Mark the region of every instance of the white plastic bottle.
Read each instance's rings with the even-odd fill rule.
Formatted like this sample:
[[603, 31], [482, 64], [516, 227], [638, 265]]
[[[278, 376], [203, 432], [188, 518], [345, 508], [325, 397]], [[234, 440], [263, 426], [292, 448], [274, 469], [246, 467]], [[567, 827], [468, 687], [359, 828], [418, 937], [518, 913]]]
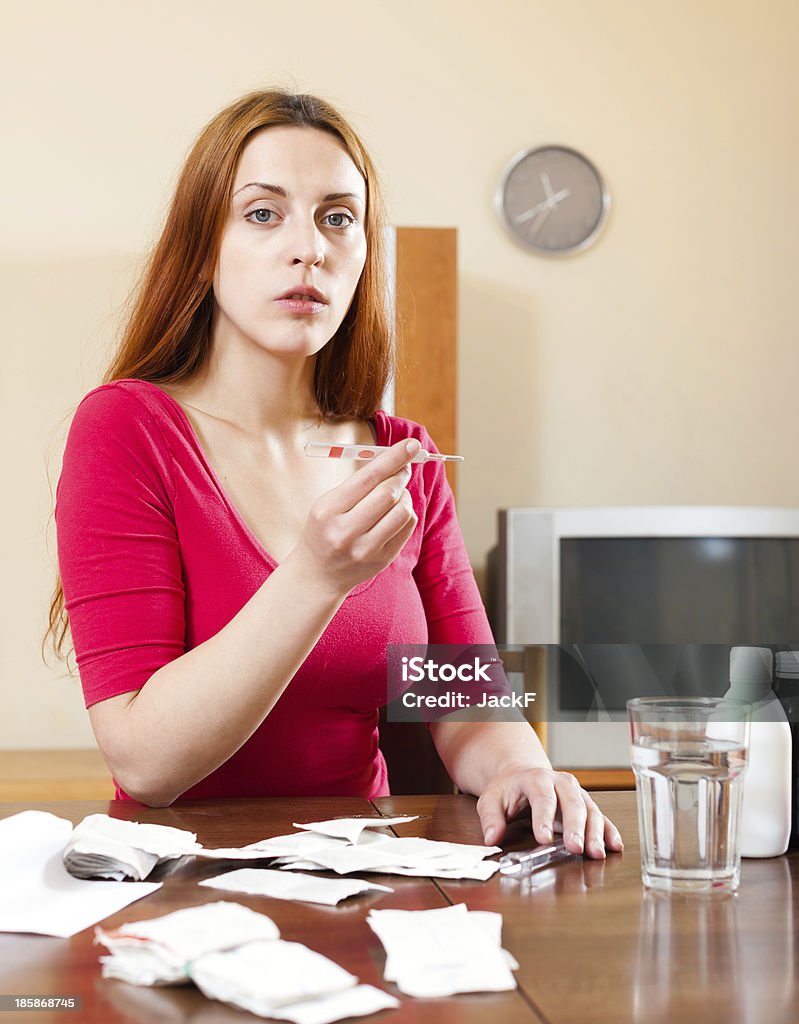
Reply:
[[742, 857], [771, 857], [781, 855], [787, 851], [791, 829], [791, 778], [792, 746], [791, 731], [783, 708], [772, 688], [772, 653], [769, 648], [733, 647], [730, 653], [730, 687], [725, 699], [751, 703], [751, 725], [749, 750], [743, 786], [743, 803], [739, 834]]
[[799, 650], [777, 652], [775, 673], [777, 684], [777, 693], [787, 717], [793, 738], [792, 763], [792, 787], [791, 810], [792, 821], [789, 848], [799, 848]]

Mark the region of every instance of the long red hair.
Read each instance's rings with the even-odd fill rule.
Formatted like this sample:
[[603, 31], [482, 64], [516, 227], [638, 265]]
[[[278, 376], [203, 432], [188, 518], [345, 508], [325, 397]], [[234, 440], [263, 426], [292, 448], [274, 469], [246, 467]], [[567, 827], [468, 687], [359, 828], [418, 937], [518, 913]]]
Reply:
[[[385, 213], [374, 164], [356, 132], [335, 108], [318, 97], [274, 89], [249, 93], [217, 114], [200, 133], [183, 166], [164, 226], [131, 297], [130, 312], [118, 347], [102, 383], [129, 377], [173, 384], [190, 378], [203, 366], [209, 355], [214, 302], [211, 283], [227, 218], [236, 168], [245, 145], [256, 132], [275, 126], [309, 127], [329, 132], [342, 144], [365, 181], [367, 206], [365, 227], [367, 247], [366, 262], [349, 309], [336, 333], [316, 356], [314, 385], [320, 412], [325, 417], [369, 418], [377, 409], [393, 371], [393, 336], [386, 301], [387, 287], [383, 241]], [[50, 607], [49, 624], [42, 647], [50, 636], [54, 652], [61, 659], [69, 626], [59, 574]]]

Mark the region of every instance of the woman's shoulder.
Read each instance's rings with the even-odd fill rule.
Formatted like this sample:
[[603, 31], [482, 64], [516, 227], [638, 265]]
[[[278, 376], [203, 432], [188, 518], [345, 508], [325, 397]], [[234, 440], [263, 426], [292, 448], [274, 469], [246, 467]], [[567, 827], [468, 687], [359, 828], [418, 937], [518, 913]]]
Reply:
[[158, 386], [144, 380], [125, 378], [102, 384], [88, 392], [79, 402], [71, 422], [68, 444], [72, 447], [90, 446], [94, 450], [110, 447], [126, 446], [132, 449], [171, 449], [172, 445], [167, 440], [171, 433], [180, 428], [179, 416], [173, 399]]
[[88, 392], [78, 405], [78, 410], [85, 406], [97, 412], [108, 411], [118, 414], [123, 414], [125, 410], [132, 411], [143, 408], [157, 416], [162, 416], [173, 400], [165, 390], [149, 381], [132, 378], [123, 378], [99, 385]]
[[177, 403], [164, 389], [148, 381], [130, 378], [125, 378], [102, 384], [88, 392], [78, 404], [73, 419], [73, 429], [84, 426], [108, 430], [115, 435], [167, 432], [169, 427], [180, 426], [180, 421]]
[[376, 428], [377, 440], [380, 445], [390, 446], [405, 438], [417, 438], [426, 450], [436, 450], [434, 443], [425, 426], [413, 420], [390, 414], [380, 408], [375, 414], [374, 420]]
[[62, 496], [78, 478], [99, 487], [98, 480], [102, 480], [104, 485], [124, 487], [132, 481], [146, 481], [150, 489], [169, 494], [173, 489], [173, 446], [168, 439], [166, 397], [159, 399], [156, 387], [144, 381], [124, 379], [103, 384], [89, 391], [78, 404], [70, 425], [65, 448], [59, 487]]

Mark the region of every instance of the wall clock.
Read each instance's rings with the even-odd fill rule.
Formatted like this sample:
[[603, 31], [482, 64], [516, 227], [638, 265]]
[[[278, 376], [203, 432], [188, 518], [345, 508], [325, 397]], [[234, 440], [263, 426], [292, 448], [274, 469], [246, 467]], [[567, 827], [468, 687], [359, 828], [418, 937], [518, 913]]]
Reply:
[[501, 218], [517, 242], [529, 250], [544, 255], [568, 255], [585, 249], [596, 240], [605, 222], [610, 204], [610, 198], [600, 173], [591, 161], [575, 149], [558, 145], [548, 145], [522, 151], [513, 158], [503, 172], [497, 189], [496, 202]]

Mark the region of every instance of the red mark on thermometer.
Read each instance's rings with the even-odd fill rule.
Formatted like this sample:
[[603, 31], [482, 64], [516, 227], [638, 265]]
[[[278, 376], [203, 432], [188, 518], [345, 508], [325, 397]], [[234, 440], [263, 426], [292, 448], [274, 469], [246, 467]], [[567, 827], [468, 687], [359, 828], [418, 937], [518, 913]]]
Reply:
[[[309, 457], [366, 460], [372, 459], [382, 452], [388, 450], [386, 446], [342, 445], [332, 445], [321, 442], [309, 442], [304, 447], [305, 455]], [[414, 463], [424, 463], [429, 461], [446, 462], [459, 462], [464, 460], [462, 456], [432, 453], [422, 449], [409, 462]]]

